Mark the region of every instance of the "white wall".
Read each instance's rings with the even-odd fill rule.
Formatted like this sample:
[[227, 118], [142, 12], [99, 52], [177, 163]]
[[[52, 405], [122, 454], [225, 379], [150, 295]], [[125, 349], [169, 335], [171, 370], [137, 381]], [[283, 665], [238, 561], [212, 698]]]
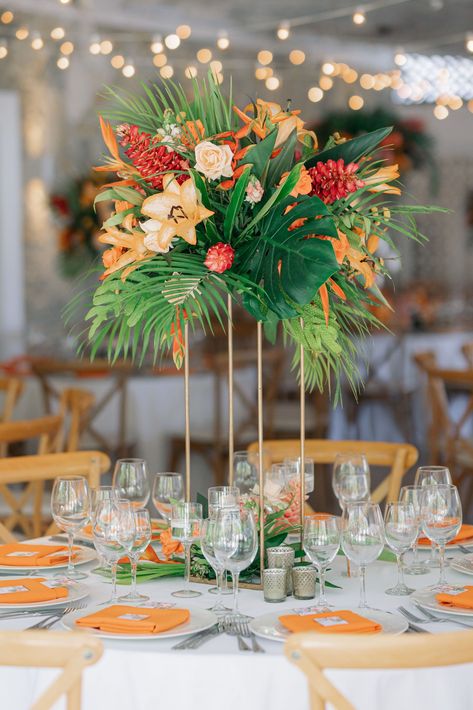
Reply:
[[22, 160], [20, 102], [18, 93], [11, 91], [0, 91], [0, 358], [7, 358], [22, 352], [25, 332], [23, 238], [22, 211], [22, 180], [21, 176]]

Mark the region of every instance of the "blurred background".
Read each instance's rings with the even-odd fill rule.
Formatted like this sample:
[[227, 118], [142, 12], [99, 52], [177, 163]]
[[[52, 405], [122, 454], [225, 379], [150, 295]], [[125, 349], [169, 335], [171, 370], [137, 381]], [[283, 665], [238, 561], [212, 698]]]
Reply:
[[[335, 130], [348, 138], [388, 124], [395, 127], [387, 142], [393, 149], [388, 158], [402, 168], [403, 200], [449, 207], [450, 213], [421, 216], [418, 227], [429, 243], [397, 239], [400, 255], [386, 248], [385, 258], [392, 260], [393, 282], [379, 284], [395, 308], [377, 314], [389, 329], [375, 334], [359, 357], [367, 387], [357, 401], [348, 389], [343, 393], [343, 406], [332, 407], [326, 394], [307, 394], [307, 435], [316, 438], [355, 438], [415, 443], [424, 461], [455, 459], [461, 470], [471, 471], [469, 451], [473, 341], [472, 265], [473, 261], [473, 10], [471, 0], [379, 0], [358, 5], [347, 0], [228, 0], [224, 3], [213, 0], [13, 0], [0, 6], [0, 357], [4, 374], [20, 378], [24, 387], [14, 412], [15, 418], [34, 417], [52, 409], [65, 386], [83, 389], [92, 397], [81, 415], [81, 444], [107, 449], [114, 455], [133, 454], [147, 458], [152, 471], [182, 468], [183, 431], [182, 378], [167, 361], [139, 369], [125, 362], [112, 369], [101, 359], [93, 365], [76, 360], [76, 340], [64, 323], [62, 311], [78, 288], [95, 283], [96, 275], [85, 276], [100, 256], [97, 235], [107, 207], [95, 214], [92, 201], [107, 177], [93, 171], [104, 149], [98, 125], [104, 84], [138, 92], [142, 81], [170, 78], [185, 84], [212, 71], [227, 90], [233, 80], [235, 102], [241, 106], [258, 97], [300, 109], [322, 145]], [[226, 388], [225, 336], [217, 333], [214, 341], [197, 334], [192, 349], [191, 420], [197, 489], [225, 474]], [[267, 352], [265, 434], [274, 438], [298, 436], [298, 394], [289, 354], [280, 343]], [[255, 438], [255, 326], [240, 313], [236, 325], [236, 411], [237, 445], [242, 449]]]

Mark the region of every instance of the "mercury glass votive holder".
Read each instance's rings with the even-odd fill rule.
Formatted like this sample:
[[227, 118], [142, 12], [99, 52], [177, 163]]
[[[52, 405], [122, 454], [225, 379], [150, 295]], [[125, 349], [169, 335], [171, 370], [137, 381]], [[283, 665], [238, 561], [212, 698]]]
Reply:
[[292, 570], [293, 594], [295, 599], [313, 599], [315, 596], [317, 574], [315, 568], [308, 566], [304, 566], [300, 567], [294, 567]]
[[291, 571], [294, 566], [295, 560], [295, 552], [293, 548], [288, 546], [279, 546], [277, 547], [272, 547], [267, 549], [268, 567], [272, 569], [278, 568], [286, 570], [286, 592], [288, 595], [292, 594], [292, 580]]
[[286, 600], [287, 574], [287, 570], [283, 568], [271, 568], [263, 570], [263, 587], [264, 601], [272, 603], [282, 602]]

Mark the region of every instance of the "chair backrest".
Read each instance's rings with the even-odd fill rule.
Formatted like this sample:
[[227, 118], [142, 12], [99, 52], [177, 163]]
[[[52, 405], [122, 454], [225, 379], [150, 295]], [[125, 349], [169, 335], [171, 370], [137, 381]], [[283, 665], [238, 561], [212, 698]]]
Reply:
[[[327, 678], [323, 671], [327, 669], [382, 669], [421, 668], [454, 665], [473, 662], [473, 631], [460, 631], [436, 635], [423, 634], [404, 636], [378, 635], [363, 636], [346, 634], [333, 636], [318, 633], [293, 634], [285, 644], [285, 652], [288, 659], [302, 670], [308, 679], [311, 705], [311, 710], [324, 710], [329, 702], [335, 710], [355, 710], [354, 706]], [[407, 697], [404, 704], [407, 708], [409, 704]]]
[[[342, 441], [307, 439], [305, 443], [305, 456], [313, 459], [315, 464], [332, 464], [339, 453], [349, 452], [365, 454], [370, 465], [389, 468], [389, 472], [372, 494], [372, 500], [377, 503], [382, 501], [391, 502], [397, 500], [404, 475], [418, 461], [418, 451], [413, 445], [406, 443], [396, 443], [346, 440]], [[300, 456], [300, 440], [264, 440], [263, 447], [267, 456], [268, 465], [282, 461], [285, 457], [294, 458]], [[258, 442], [254, 442], [248, 448], [249, 453], [258, 451]]]
[[43, 454], [50, 453], [56, 450], [58, 440], [62, 426], [62, 417], [57, 415], [53, 415], [39, 418], [0, 423], [0, 444], [11, 444], [33, 440], [37, 440], [37, 454]]
[[16, 404], [24, 388], [23, 383], [19, 378], [11, 377], [0, 377], [0, 392], [3, 396], [3, 406], [0, 410], [0, 422], [5, 422], [11, 419]]
[[87, 634], [76, 632], [55, 632], [39, 631], [0, 631], [0, 665], [14, 667], [59, 668], [63, 670], [33, 704], [30, 710], [51, 710], [62, 696], [66, 696], [66, 710], [81, 710], [82, 671], [87, 666], [95, 664], [103, 654], [103, 645], [101, 641]]
[[90, 418], [90, 415], [95, 403], [95, 398], [92, 393], [84, 389], [68, 387], [64, 389], [60, 395], [59, 402], [59, 414], [63, 420], [63, 427], [57, 445], [57, 451], [63, 451], [70, 452], [78, 450], [81, 436], [86, 428]]
[[466, 361], [467, 365], [469, 368], [473, 368], [473, 342], [467, 342], [469, 343], [465, 343], [461, 348], [461, 351]]
[[[54, 480], [57, 476], [80, 475], [87, 477], [91, 489], [100, 485], [100, 476], [110, 469], [110, 460], [106, 454], [98, 451], [83, 451], [70, 453], [57, 453], [42, 455], [14, 457], [0, 459], [0, 493], [11, 511], [0, 525], [0, 542], [12, 542], [17, 541], [11, 530], [20, 527], [27, 537], [39, 537], [42, 533], [42, 504], [44, 482]], [[19, 494], [8, 486], [22, 483], [26, 484]], [[31, 516], [24, 512], [24, 508], [29, 502], [33, 503]], [[47, 534], [57, 530], [53, 522], [47, 529]]]

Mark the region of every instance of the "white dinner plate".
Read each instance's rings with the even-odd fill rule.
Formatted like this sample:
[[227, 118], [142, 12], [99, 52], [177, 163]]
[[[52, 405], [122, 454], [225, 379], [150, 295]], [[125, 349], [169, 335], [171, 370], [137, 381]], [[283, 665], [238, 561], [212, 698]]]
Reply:
[[0, 603], [0, 611], [2, 612], [8, 610], [21, 610], [25, 609], [32, 610], [49, 607], [54, 607], [65, 606], [82, 599], [88, 596], [90, 590], [83, 584], [73, 582], [69, 582], [65, 585], [58, 580], [56, 585], [61, 586], [67, 586], [69, 593], [67, 597], [52, 600], [44, 602], [26, 603]]
[[[256, 618], [251, 621], [249, 625], [253, 633], [257, 636], [267, 639], [284, 642], [293, 634], [279, 623], [279, 617], [286, 614], [296, 613], [296, 609], [284, 609], [276, 612], [272, 612]], [[408, 628], [408, 621], [399, 615], [392, 613], [369, 609], [365, 610], [356, 609], [352, 609], [352, 611], [364, 617], [381, 624], [382, 628], [380, 633], [396, 635], [404, 633]]]
[[[67, 560], [64, 562], [53, 566], [49, 565], [18, 566], [8, 565], [0, 565], [0, 571], [7, 571], [20, 577], [25, 572], [38, 571], [45, 572], [47, 571], [54, 572], [55, 570], [67, 568], [68, 565]], [[74, 566], [86, 564], [98, 558], [95, 550], [90, 548], [74, 545], [76, 549], [76, 556], [74, 559]]]
[[[190, 618], [187, 622], [167, 631], [156, 634], [123, 634], [107, 632], [91, 628], [79, 627], [75, 625], [75, 620], [93, 613], [97, 611], [103, 611], [104, 606], [87, 609], [82, 609], [68, 614], [63, 617], [62, 622], [63, 626], [70, 630], [84, 630], [91, 634], [104, 638], [110, 639], [131, 640], [158, 640], [164, 638], [173, 638], [196, 633], [208, 629], [217, 623], [218, 619], [214, 613], [204, 609], [197, 609], [189, 608], [190, 614]], [[142, 607], [144, 611], [147, 607]]]
[[451, 568], [455, 570], [469, 575], [473, 575], [473, 554], [468, 555], [462, 555], [461, 557], [450, 560], [449, 564]]
[[[471, 548], [473, 553], [473, 538], [469, 538], [458, 543], [448, 544], [446, 546], [446, 551], [453, 550], [457, 550], [461, 547]], [[431, 545], [419, 545], [418, 548], [419, 551], [423, 551], [422, 550], [430, 552], [431, 550]]]
[[473, 610], [448, 607], [441, 605], [436, 599], [437, 592], [423, 590], [419, 590], [411, 595], [410, 599], [417, 604], [420, 608], [424, 608], [439, 615], [452, 616], [457, 616], [469, 619], [473, 622]]

